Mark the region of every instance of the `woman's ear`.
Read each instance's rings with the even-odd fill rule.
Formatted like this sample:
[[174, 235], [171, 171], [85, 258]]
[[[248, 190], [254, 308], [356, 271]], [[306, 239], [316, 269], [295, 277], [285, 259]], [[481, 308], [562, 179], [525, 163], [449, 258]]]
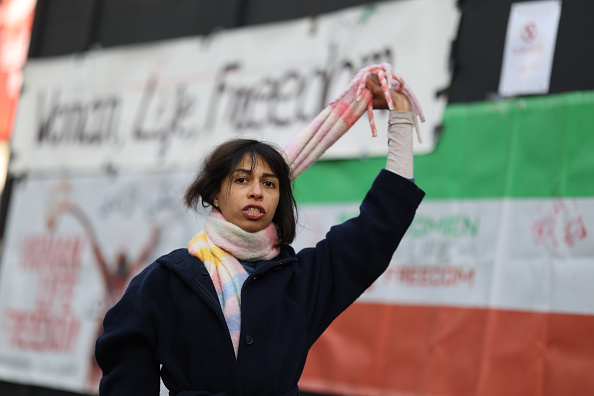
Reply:
[[213, 204], [215, 208], [218, 208], [219, 205], [218, 194], [214, 197], [213, 202]]

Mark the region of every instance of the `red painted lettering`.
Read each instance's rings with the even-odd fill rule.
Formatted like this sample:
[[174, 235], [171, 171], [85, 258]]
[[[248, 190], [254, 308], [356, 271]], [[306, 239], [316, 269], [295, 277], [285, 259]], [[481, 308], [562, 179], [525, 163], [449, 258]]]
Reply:
[[401, 266], [397, 268], [398, 276], [398, 280], [407, 286], [414, 287], [454, 287], [462, 285], [466, 285], [471, 288], [474, 284], [475, 274], [475, 268], [468, 268], [449, 266]]

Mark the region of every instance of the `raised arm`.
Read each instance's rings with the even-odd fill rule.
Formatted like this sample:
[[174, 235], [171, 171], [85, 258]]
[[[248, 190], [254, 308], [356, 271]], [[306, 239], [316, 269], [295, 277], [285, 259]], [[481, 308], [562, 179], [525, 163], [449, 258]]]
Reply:
[[[404, 177], [412, 180], [414, 176], [413, 169], [413, 139], [412, 132], [414, 124], [414, 116], [411, 111], [411, 104], [406, 96], [391, 89], [391, 96], [394, 106], [394, 110], [390, 112], [388, 127], [388, 149], [386, 169]], [[378, 76], [372, 75], [370, 80], [367, 81], [366, 86], [373, 95], [373, 107], [376, 109], [388, 109], [388, 105], [383, 90], [379, 84]]]
[[[312, 344], [336, 316], [337, 316], [361, 295], [387, 268], [394, 252], [411, 223], [424, 194], [412, 181], [413, 175], [413, 156], [412, 152], [413, 116], [408, 98], [392, 90], [391, 96], [395, 109], [391, 111], [388, 132], [388, 157], [386, 170], [381, 171], [360, 207], [360, 215], [331, 229], [324, 240], [320, 241], [314, 249], [306, 249], [299, 253], [300, 262], [315, 263], [311, 270], [311, 303], [313, 313], [310, 321], [311, 339]], [[379, 109], [388, 109], [384, 91], [373, 78], [366, 86], [373, 95], [373, 107]]]
[[414, 183], [390, 171], [382, 170], [361, 205], [359, 216], [331, 228], [324, 239], [313, 248], [305, 249], [298, 253], [299, 265], [309, 272], [308, 297], [306, 312], [311, 313], [309, 331], [310, 340], [312, 344], [338, 315], [358, 298], [388, 267], [393, 254], [411, 223], [424, 194]]

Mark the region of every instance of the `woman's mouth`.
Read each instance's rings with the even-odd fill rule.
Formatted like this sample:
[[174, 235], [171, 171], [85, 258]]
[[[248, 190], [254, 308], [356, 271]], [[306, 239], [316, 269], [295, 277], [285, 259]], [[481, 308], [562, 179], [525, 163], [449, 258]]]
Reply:
[[242, 213], [248, 218], [252, 220], [257, 220], [265, 216], [265, 212], [264, 208], [258, 205], [248, 205], [242, 209]]

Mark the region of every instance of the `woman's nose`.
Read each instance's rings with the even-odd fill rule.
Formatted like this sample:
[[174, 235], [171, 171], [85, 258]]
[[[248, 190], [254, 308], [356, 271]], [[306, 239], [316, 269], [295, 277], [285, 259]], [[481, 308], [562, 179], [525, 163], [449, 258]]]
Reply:
[[249, 195], [251, 198], [260, 199], [263, 197], [262, 193], [262, 189], [259, 183], [255, 183], [252, 186], [251, 190], [250, 188], [250, 195]]

